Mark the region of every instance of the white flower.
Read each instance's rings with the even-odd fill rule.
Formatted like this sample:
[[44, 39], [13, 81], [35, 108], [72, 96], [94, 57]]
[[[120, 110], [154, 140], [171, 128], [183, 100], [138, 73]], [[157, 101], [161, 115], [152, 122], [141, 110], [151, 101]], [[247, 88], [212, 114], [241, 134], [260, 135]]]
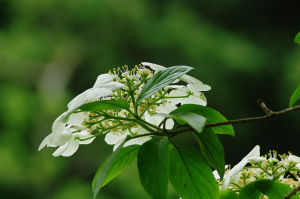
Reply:
[[[131, 133], [130, 132], [129, 130], [126, 130], [125, 133], [115, 132], [111, 132], [106, 134], [105, 138], [105, 142], [110, 145], [114, 145], [113, 151], [115, 151], [118, 147], [124, 140], [125, 138], [132, 133], [136, 136], [137, 135], [141, 135], [149, 133], [151, 133], [145, 129], [141, 127], [138, 127], [136, 128], [131, 129]], [[162, 122], [164, 118], [158, 115], [154, 114], [152, 115], [148, 113], [148, 110], [144, 115], [146, 121], [154, 125], [158, 125]], [[124, 144], [124, 147], [131, 145], [138, 144], [136, 145], [141, 145], [147, 141], [151, 139], [151, 136], [144, 136], [136, 138], [135, 138], [128, 141]], [[177, 108], [178, 107], [168, 104], [163, 104], [159, 106], [158, 105], [156, 112], [159, 113], [169, 114], [169, 113]], [[172, 129], [174, 125], [174, 121], [172, 119], [168, 119], [166, 122], [166, 129]]]
[[54, 122], [52, 126], [52, 133], [50, 134], [43, 140], [38, 149], [39, 151], [45, 147], [45, 146], [49, 147], [53, 147], [60, 146], [64, 144], [69, 140], [71, 136], [71, 132], [67, 131], [66, 130], [66, 123], [64, 123], [64, 121], [65, 113], [64, 113], [58, 117]]
[[90, 138], [91, 134], [86, 130], [86, 127], [81, 124], [84, 120], [84, 113], [80, 113], [72, 114], [69, 118], [67, 123], [64, 122], [65, 113], [56, 119], [52, 126], [52, 133], [45, 138], [40, 145], [38, 150], [42, 150], [45, 146], [50, 147], [59, 147], [53, 154], [53, 156], [60, 156], [58, 155], [66, 156], [70, 156], [76, 152], [80, 144], [89, 144], [95, 139], [93, 138], [83, 141], [78, 140], [83, 139]]
[[[92, 142], [95, 138], [91, 138], [91, 134], [87, 131], [85, 126], [81, 124], [83, 123], [85, 117], [84, 113], [80, 113], [72, 114], [67, 118], [66, 118], [70, 113], [78, 108], [82, 105], [91, 101], [99, 100], [99, 98], [104, 97], [111, 96], [114, 91], [124, 86], [123, 84], [115, 81], [114, 82], [115, 76], [111, 74], [103, 74], [99, 75], [93, 87], [76, 96], [74, 99], [69, 102], [67, 106], [68, 110], [58, 117], [54, 122], [52, 126], [52, 132], [44, 139], [40, 145], [38, 150], [42, 150], [45, 146], [50, 147], [59, 147], [53, 154], [53, 156], [69, 156], [75, 153], [78, 148], [80, 144], [88, 144]], [[79, 139], [88, 139], [84, 141], [80, 141]]]
[[[106, 134], [105, 138], [105, 142], [110, 145], [114, 145], [113, 150], [114, 152], [129, 134], [130, 136], [131, 134], [129, 130], [127, 130], [121, 134], [120, 132], [114, 133], [116, 132], [111, 132]], [[147, 141], [151, 139], [151, 136], [142, 136], [144, 137], [135, 138], [128, 141], [124, 144], [124, 147], [132, 145], [141, 145]], [[149, 133], [148, 131], [140, 127], [132, 129], [131, 130], [132, 132], [140, 135]]]
[[[91, 135], [88, 131], [84, 130], [74, 133], [71, 134], [71, 138], [63, 145], [58, 148], [53, 154], [54, 157], [61, 156], [59, 155], [67, 157], [72, 155], [76, 152], [79, 147], [80, 144], [90, 144], [95, 138], [96, 137], [91, 138], [89, 137], [91, 137]], [[83, 140], [85, 141], [78, 140], [80, 139], [86, 139], [88, 140]], [[69, 130], [71, 131], [73, 131], [74, 130]], [[66, 129], [68, 130], [70, 129]], [[88, 139], [86, 138], [90, 138]]]
[[98, 76], [96, 81], [93, 87], [94, 88], [104, 88], [112, 90], [116, 90], [123, 87], [124, 85], [124, 84], [114, 81], [115, 77], [116, 79], [115, 75], [111, 74], [102, 74]]
[[230, 184], [235, 182], [235, 181], [239, 179], [241, 171], [246, 164], [250, 161], [258, 162], [261, 161], [265, 160], [265, 158], [260, 157], [260, 148], [257, 144], [249, 154], [248, 154], [236, 165], [225, 175], [224, 176], [223, 180], [224, 182], [220, 188], [222, 190], [224, 190], [228, 188]]
[[288, 157], [288, 161], [289, 160], [295, 163], [297, 168], [300, 169], [300, 157], [293, 155], [289, 155]]
[[297, 164], [298, 163], [300, 163], [300, 157], [293, 155], [289, 155], [288, 157], [288, 161], [289, 160]]
[[113, 91], [106, 88], [91, 88], [78, 95], [68, 103], [67, 108], [68, 106], [68, 112], [71, 112], [75, 110], [84, 104], [88, 103], [88, 102], [93, 100], [97, 100], [102, 97], [106, 97], [112, 95]]
[[124, 84], [117, 82], [113, 81], [115, 77], [114, 75], [108, 74], [101, 74], [103, 75], [99, 75], [93, 87], [76, 96], [75, 98], [68, 103], [67, 108], [68, 106], [68, 111], [71, 112], [78, 108], [82, 105], [90, 101], [99, 100], [99, 98], [104, 97], [111, 96], [115, 90], [124, 87]]
[[[211, 89], [212, 88], [208, 85], [204, 84], [199, 80], [191, 76], [187, 75], [184, 75], [180, 77], [179, 80], [186, 82], [188, 85], [188, 87], [196, 91], [207, 91]], [[150, 67], [153, 70], [157, 72], [162, 70], [167, 69], [163, 66], [147, 62], [142, 62], [142, 65]]]
[[[207, 102], [207, 101], [203, 93], [199, 92], [192, 87], [191, 86], [189, 83], [186, 88], [186, 86], [169, 86], [174, 88], [169, 94], [168, 96], [171, 97], [183, 97], [181, 98], [173, 98], [172, 101], [175, 105], [176, 104], [180, 103], [181, 105], [186, 104], [195, 104], [199, 105], [206, 106]], [[187, 96], [189, 97], [184, 97]]]
[[[174, 104], [175, 103], [167, 103], [163, 104], [158, 107], [157, 108], [156, 113], [158, 114], [149, 114], [147, 111], [144, 116], [145, 116], [145, 121], [146, 121], [157, 126], [164, 120], [164, 117], [161, 116], [160, 113], [164, 114], [168, 114], [177, 108]], [[166, 129], [172, 129], [174, 125], [174, 121], [172, 119], [168, 119], [166, 122]]]

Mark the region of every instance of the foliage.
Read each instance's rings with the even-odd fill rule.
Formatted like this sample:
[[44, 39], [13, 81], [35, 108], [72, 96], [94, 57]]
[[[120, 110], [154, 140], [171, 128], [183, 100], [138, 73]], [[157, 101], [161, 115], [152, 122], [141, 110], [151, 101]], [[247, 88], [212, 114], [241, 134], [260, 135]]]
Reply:
[[298, 86], [292, 94], [290, 98], [289, 106], [292, 107], [300, 98], [300, 86]]
[[300, 32], [299, 32], [294, 39], [294, 42], [300, 44]]
[[[50, 150], [39, 153], [35, 150], [42, 139], [49, 131], [53, 118], [59, 113], [70, 98], [89, 85], [96, 75], [109, 69], [110, 65], [131, 64], [143, 59], [154, 60], [171, 65], [178, 63], [187, 63], [195, 68], [192, 74], [211, 84], [214, 89], [210, 94], [209, 106], [216, 108], [227, 116], [234, 118], [257, 112], [254, 102], [258, 96], [263, 98], [268, 102], [281, 102], [290, 91], [285, 88], [293, 88], [299, 81], [299, 58], [297, 50], [293, 45], [284, 45], [298, 23], [297, 18], [290, 15], [297, 12], [297, 7], [291, 4], [289, 8], [275, 3], [271, 8], [266, 2], [256, 1], [249, 3], [234, 1], [218, 4], [213, 1], [178, 1], [161, 3], [157, 1], [127, 1], [121, 2], [88, 0], [87, 2], [63, 1], [10, 1], [0, 1], [0, 54], [1, 64], [0, 68], [1, 112], [0, 120], [1, 128], [0, 166], [1, 198], [84, 198], [88, 198], [90, 194], [89, 182], [92, 174], [110, 152], [110, 148], [98, 139], [94, 145], [84, 148], [71, 158], [52, 158], [49, 154]], [[291, 114], [290, 120], [270, 121], [270, 125], [262, 127], [260, 123], [242, 125], [238, 126], [237, 137], [233, 145], [232, 139], [220, 136], [227, 153], [225, 162], [236, 162], [240, 155], [237, 150], [245, 151], [254, 143], [263, 143], [272, 138], [267, 147], [274, 148], [279, 146], [282, 151], [291, 150], [299, 154], [298, 148], [293, 148], [298, 141], [298, 133], [293, 128], [292, 122], [297, 120], [297, 114]], [[116, 180], [102, 190], [100, 198], [146, 198], [142, 189], [136, 182], [138, 178], [130, 167]], [[278, 31], [278, 24], [274, 24], [274, 11], [277, 7], [286, 14], [279, 16], [280, 20], [289, 21], [284, 26], [284, 31]], [[261, 7], [267, 7], [263, 12], [259, 12], [257, 16], [260, 20], [252, 20], [251, 10]], [[289, 132], [289, 141], [283, 142], [282, 131]], [[190, 144], [191, 139], [181, 139], [181, 145]], [[170, 191], [168, 196], [176, 198], [174, 192]], [[269, 28], [260, 28], [262, 21]], [[242, 12], [244, 17], [236, 18]]]
[[[40, 149], [46, 147], [59, 147], [52, 155], [70, 156], [76, 152], [80, 144], [90, 144], [97, 136], [105, 134], [105, 142], [114, 145], [114, 151], [100, 167], [95, 175], [92, 185], [94, 198], [96, 198], [101, 188], [117, 176], [137, 157], [137, 164], [141, 183], [146, 192], [154, 199], [167, 199], [168, 187], [169, 180], [178, 196], [185, 199], [213, 199], [222, 198], [259, 199], [263, 195], [273, 198], [282, 198], [291, 192], [294, 181], [287, 179], [291, 183], [286, 185], [284, 175], [289, 172], [297, 179], [300, 168], [300, 157], [283, 155], [279, 161], [275, 152], [269, 154], [270, 158], [260, 157], [259, 145], [255, 147], [240, 163], [225, 173], [225, 158], [224, 149], [217, 135], [222, 134], [234, 135], [233, 127], [223, 115], [214, 109], [205, 106], [207, 100], [202, 93], [203, 83], [193, 77], [181, 78], [192, 68], [185, 66], [175, 66], [167, 68], [152, 64], [151, 70], [154, 66], [161, 70], [155, 74], [143, 65], [130, 69], [126, 66], [115, 69], [107, 74], [99, 75], [93, 87], [75, 97], [68, 105], [68, 110], [56, 119], [52, 127], [52, 132], [41, 144]], [[191, 133], [200, 146], [200, 150], [194, 147], [178, 146], [172, 139], [182, 133]], [[291, 96], [291, 107], [297, 99], [297, 92]], [[177, 84], [179, 80], [187, 83], [187, 85]], [[269, 109], [265, 105], [263, 109], [269, 114]], [[248, 163], [252, 163], [249, 168], [245, 167]], [[231, 191], [238, 191], [238, 195]], [[212, 172], [211, 167], [217, 170]]]

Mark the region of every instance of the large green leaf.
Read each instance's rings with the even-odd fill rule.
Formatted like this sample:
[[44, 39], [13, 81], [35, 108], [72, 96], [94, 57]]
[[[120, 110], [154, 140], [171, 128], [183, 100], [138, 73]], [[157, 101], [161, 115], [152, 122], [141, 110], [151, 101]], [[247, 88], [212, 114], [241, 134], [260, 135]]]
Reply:
[[111, 180], [121, 173], [124, 168], [130, 163], [134, 160], [137, 155], [140, 146], [138, 145], [134, 145], [123, 148], [122, 148], [125, 143], [129, 138], [127, 137], [121, 144], [117, 149], [117, 150], [110, 155], [106, 160], [99, 168], [93, 180], [92, 185], [93, 194], [93, 198], [95, 198], [102, 187], [108, 183]]
[[158, 139], [153, 139], [149, 141], [142, 145], [138, 154], [138, 168], [141, 182], [143, 186], [146, 191], [152, 198], [157, 199], [166, 199], [167, 197], [168, 186], [169, 170], [169, 154], [168, 141], [167, 137], [163, 137]]
[[294, 42], [300, 44], [300, 31], [296, 36], [294, 40]]
[[291, 191], [291, 188], [287, 185], [277, 182], [269, 180], [260, 180], [262, 181], [258, 181], [255, 183], [255, 187], [259, 190], [265, 195], [272, 199], [281, 199]]
[[186, 66], [173, 66], [160, 71], [153, 76], [146, 84], [143, 88], [136, 101], [136, 103], [140, 103], [143, 100], [156, 93], [160, 90], [173, 82], [180, 77], [188, 72], [192, 69], [192, 67]]
[[248, 184], [243, 188], [239, 194], [239, 198], [242, 199], [260, 199], [260, 198], [262, 194], [255, 186], [256, 181], [253, 182]]
[[210, 129], [206, 129], [200, 134], [193, 133], [196, 139], [200, 146], [202, 154], [205, 158], [209, 164], [211, 166], [217, 170], [221, 178], [222, 179], [224, 175], [225, 168], [224, 149], [219, 139], [215, 133]]
[[[226, 122], [227, 120], [223, 115], [214, 109], [209, 107], [199, 105], [191, 104], [185, 104], [175, 109], [177, 110], [172, 111], [170, 114], [174, 115], [175, 114], [186, 112], [192, 112], [201, 115], [207, 119], [206, 124], [209, 124], [222, 122]], [[229, 124], [230, 125], [224, 125], [213, 127], [211, 127], [215, 134], [228, 134], [233, 136], [235, 135], [234, 132], [233, 126]]]
[[211, 169], [205, 160], [197, 149], [192, 147], [173, 147], [170, 151], [170, 180], [175, 190], [179, 196], [185, 199], [218, 199], [218, 186], [216, 181], [212, 173]]
[[198, 114], [191, 112], [183, 112], [172, 115], [168, 115], [178, 121], [182, 124], [187, 124], [193, 128], [196, 132], [200, 133], [202, 132], [206, 122], [206, 118]]
[[250, 183], [243, 188], [240, 193], [240, 199], [258, 199], [263, 194], [267, 196], [271, 199], [281, 199], [288, 194], [291, 190], [291, 188], [287, 185], [277, 182], [265, 179], [260, 179]]
[[219, 195], [220, 195], [220, 199], [239, 199], [238, 195], [233, 191], [231, 190], [220, 190]]
[[82, 111], [93, 111], [110, 110], [128, 109], [131, 107], [127, 101], [121, 100], [100, 100], [102, 101], [98, 101], [85, 104], [79, 107], [78, 109]]
[[300, 84], [294, 91], [291, 96], [290, 98], [289, 107], [292, 107], [300, 98]]

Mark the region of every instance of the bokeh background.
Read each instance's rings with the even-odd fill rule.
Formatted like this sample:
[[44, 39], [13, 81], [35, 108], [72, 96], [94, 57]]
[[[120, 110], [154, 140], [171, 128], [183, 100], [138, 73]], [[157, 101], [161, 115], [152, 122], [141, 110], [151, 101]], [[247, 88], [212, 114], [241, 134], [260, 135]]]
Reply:
[[[300, 29], [299, 23], [300, 15], [298, 1], [263, 1], [257, 0], [247, 1], [229, 0], [225, 1], [169, 0], [164, 1], [154, 0], [87, 0], [83, 1], [67, 0], [0, 0], [0, 198], [47, 199], [71, 199], [91, 198], [91, 180], [98, 167], [112, 150], [100, 137], [90, 145], [81, 147], [76, 154], [68, 158], [51, 156], [52, 148], [38, 152], [37, 148], [44, 137], [50, 133], [52, 123], [59, 114], [66, 110], [66, 104], [75, 96], [91, 86], [99, 74], [107, 72], [112, 66], [133, 65], [146, 61], [168, 66], [184, 64], [195, 68], [192, 74], [204, 82], [212, 86], [212, 90], [206, 93], [209, 106], [214, 107], [231, 119], [263, 114], [255, 101], [262, 98], [271, 109], [277, 110], [287, 107], [290, 94], [300, 83], [300, 47], [293, 43], [293, 38]], [[235, 125], [236, 138], [221, 136], [226, 153], [226, 162], [234, 165], [257, 144], [261, 145], [262, 152], [266, 153], [270, 149], [275, 149], [282, 153], [290, 151], [300, 156], [299, 142], [300, 138], [300, 111], [283, 116], [276, 120]], [[126, 171], [102, 190], [99, 199], [132, 198], [148, 198], [140, 185], [136, 165], [132, 164]], [[184, 142], [194, 144], [189, 137], [185, 135]], [[169, 198], [177, 198], [171, 189]]]

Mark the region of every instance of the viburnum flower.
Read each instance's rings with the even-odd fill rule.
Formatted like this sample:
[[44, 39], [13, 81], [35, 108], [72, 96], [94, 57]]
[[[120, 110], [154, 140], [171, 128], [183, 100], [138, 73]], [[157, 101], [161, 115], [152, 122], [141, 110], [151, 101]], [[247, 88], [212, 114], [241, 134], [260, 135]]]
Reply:
[[243, 160], [231, 169], [230, 170], [227, 166], [223, 180], [221, 181], [216, 171], [213, 172], [216, 179], [217, 179], [222, 190], [229, 189], [236, 191], [250, 183], [258, 179], [267, 179], [281, 182], [282, 183], [288, 185], [292, 188], [297, 187], [300, 183], [300, 157], [291, 154], [285, 155], [280, 155], [275, 151], [270, 151], [266, 156], [260, 156], [259, 146], [256, 146], [247, 156], [242, 159]]
[[[260, 157], [260, 146], [256, 145], [242, 160], [225, 174], [223, 179], [221, 183], [220, 189], [224, 190], [228, 188], [231, 183], [235, 183], [239, 178], [241, 174], [241, 170], [245, 167], [245, 165], [251, 161], [257, 162], [261, 161], [266, 158], [264, 158]], [[217, 177], [218, 179], [219, 181], [220, 177]], [[214, 174], [215, 176], [217, 175], [215, 174]], [[227, 166], [226, 168], [228, 168]]]
[[[70, 156], [77, 150], [80, 144], [89, 144], [99, 135], [105, 135], [105, 140], [107, 144], [114, 145], [114, 151], [122, 143], [127, 136], [134, 138], [127, 141], [124, 146], [136, 144], [140, 145], [152, 138], [150, 135], [140, 136], [151, 133], [153, 129], [157, 130], [165, 128], [172, 129], [175, 122], [171, 119], [166, 120], [157, 113], [167, 114], [176, 109], [178, 105], [188, 103], [202, 105], [206, 105], [206, 99], [200, 91], [205, 91], [210, 89], [209, 85], [205, 85], [200, 81], [191, 77], [185, 77], [181, 76], [175, 83], [182, 79], [188, 86], [172, 84], [161, 89], [156, 93], [136, 104], [136, 101], [143, 88], [146, 84], [155, 74], [153, 67], [148, 68], [141, 64], [131, 69], [126, 66], [116, 68], [106, 74], [99, 75], [93, 87], [75, 97], [68, 105], [68, 110], [56, 119], [52, 127], [52, 133], [46, 137], [39, 147], [39, 150], [45, 147], [60, 147], [52, 154], [55, 156]], [[105, 102], [107, 101], [114, 101], [112, 102], [122, 101], [129, 104], [129, 109], [108, 109], [83, 112], [80, 107], [86, 104], [97, 102]]]
[[75, 98], [68, 103], [68, 110], [58, 117], [54, 122], [52, 126], [52, 133], [47, 136], [42, 142], [39, 147], [39, 150], [43, 149], [45, 146], [50, 147], [59, 147], [53, 154], [53, 156], [60, 156], [58, 155], [66, 156], [70, 156], [74, 154], [77, 150], [80, 144], [88, 144], [92, 142], [94, 138], [88, 139], [90, 140], [80, 141], [80, 139], [85, 139], [91, 137], [91, 134], [87, 131], [85, 126], [82, 124], [84, 120], [84, 115], [81, 113], [73, 114], [67, 119], [67, 115], [82, 105], [90, 101], [98, 100], [102, 97], [104, 97], [112, 95], [114, 91], [124, 86], [124, 85], [118, 82], [114, 81], [114, 76], [109, 74], [102, 74], [104, 75], [99, 75], [93, 87], [76, 96]]
[[96, 81], [93, 87], [76, 96], [75, 98], [68, 103], [68, 112], [70, 112], [76, 109], [87, 102], [97, 100], [103, 97], [111, 96], [113, 93], [113, 91], [117, 90], [120, 88], [124, 87], [124, 84], [114, 81], [115, 77], [114, 75], [110, 74], [103, 74], [98, 76]]

